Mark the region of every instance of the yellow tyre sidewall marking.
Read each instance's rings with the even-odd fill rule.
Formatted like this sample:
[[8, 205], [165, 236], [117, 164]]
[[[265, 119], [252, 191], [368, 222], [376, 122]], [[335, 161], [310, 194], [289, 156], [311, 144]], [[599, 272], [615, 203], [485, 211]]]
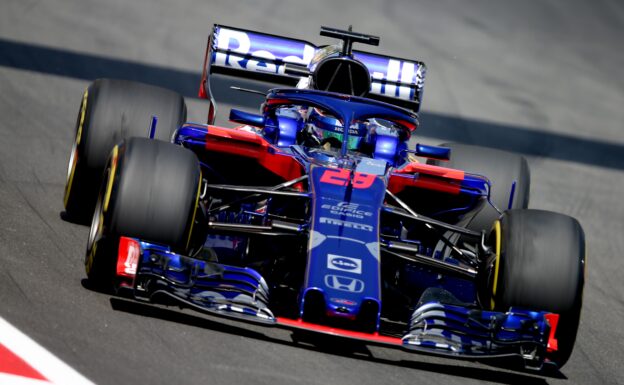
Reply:
[[80, 119], [77, 133], [76, 144], [80, 144], [82, 133], [86, 112], [88, 96], [88, 88], [84, 91], [83, 97], [82, 106], [80, 114]]
[[114, 145], [111, 156], [111, 162], [110, 171], [107, 182], [104, 199], [103, 206], [103, 212], [106, 212], [108, 209], [108, 207], [111, 196], [113, 184], [115, 177], [118, 160], [118, 145]]
[[495, 242], [495, 254], [494, 273], [492, 291], [492, 296], [490, 306], [493, 311], [495, 307], [495, 300], [494, 298], [496, 295], [498, 280], [500, 260], [501, 250], [501, 228], [500, 221], [498, 220], [494, 222]]
[[64, 206], [66, 209], [68, 203], [75, 171], [76, 166], [77, 162], [77, 146], [78, 145], [74, 144], [70, 158], [69, 165], [70, 169], [68, 173], [68, 176], [65, 188], [64, 201]]
[[69, 168], [64, 197], [64, 206], [67, 207], [67, 205], [71, 191], [72, 184], [75, 172], [75, 170], [78, 158], [78, 146], [80, 143], [82, 135], [82, 131], [86, 113], [87, 102], [88, 96], [88, 87], [84, 92], [81, 107], [80, 116], [79, 120], [76, 137], [72, 150], [69, 163]]
[[89, 252], [85, 265], [85, 269], [87, 276], [91, 273], [92, 268], [93, 264], [94, 256], [96, 249], [96, 244], [95, 243]]
[[200, 171], [199, 180], [197, 194], [196, 193], [196, 198], [193, 210], [193, 213], [190, 225], [189, 232], [187, 240], [186, 249], [188, 250], [190, 243], [193, 228], [197, 210], [198, 206], [198, 203], [201, 191], [202, 179], [202, 174], [200, 169]]

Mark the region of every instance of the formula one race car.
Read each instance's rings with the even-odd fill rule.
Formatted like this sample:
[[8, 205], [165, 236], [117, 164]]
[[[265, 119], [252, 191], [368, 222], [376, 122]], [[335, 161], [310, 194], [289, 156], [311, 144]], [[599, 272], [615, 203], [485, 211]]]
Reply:
[[[525, 158], [500, 151], [459, 144], [407, 146], [417, 125], [425, 74], [424, 63], [352, 50], [353, 43], [378, 45], [379, 37], [323, 27], [320, 34], [342, 40], [342, 44], [317, 47], [307, 42], [217, 25], [209, 38], [199, 95], [210, 101], [208, 124], [185, 123], [186, 107], [181, 95], [154, 86], [119, 80], [96, 80], [84, 93], [78, 116], [76, 138], [70, 157], [65, 194], [66, 214], [78, 221], [91, 221], [85, 264], [90, 285], [105, 290], [128, 290], [137, 300], [167, 301], [208, 313], [264, 324], [336, 335], [426, 353], [468, 358], [519, 357], [527, 369], [564, 365], [573, 350], [581, 311], [585, 257], [584, 234], [577, 220], [557, 213], [528, 209], [530, 176]], [[213, 126], [216, 108], [209, 82], [214, 72], [242, 76], [291, 86], [267, 92], [259, 114], [231, 109], [230, 120], [242, 124], [234, 129]]]

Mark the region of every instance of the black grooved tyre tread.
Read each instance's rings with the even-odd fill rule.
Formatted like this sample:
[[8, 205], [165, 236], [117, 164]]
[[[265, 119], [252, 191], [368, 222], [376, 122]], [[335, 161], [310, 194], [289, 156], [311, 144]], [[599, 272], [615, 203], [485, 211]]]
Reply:
[[104, 168], [109, 154], [114, 145], [125, 139], [132, 137], [147, 137], [152, 115], [158, 117], [155, 139], [169, 141], [173, 133], [186, 119], [186, 107], [183, 97], [175, 92], [158, 87], [130, 81], [107, 79], [98, 79], [91, 84], [85, 92], [79, 111], [76, 126], [76, 135], [69, 162], [64, 198], [65, 211], [68, 216], [78, 222], [88, 222], [93, 212]]
[[503, 214], [500, 221], [500, 254], [497, 283], [493, 285], [495, 309], [506, 312], [511, 306], [547, 311], [559, 314], [560, 318], [556, 336], [559, 347], [558, 352], [551, 358], [561, 367], [566, 363], [572, 351], [576, 336], [581, 312], [585, 265], [585, 242], [584, 233], [578, 221], [566, 215], [540, 210], [511, 210]]
[[188, 251], [201, 185], [201, 173], [198, 159], [194, 153], [182, 147], [169, 143], [141, 138], [132, 138], [113, 148], [105, 173], [106, 179], [102, 184], [93, 219], [85, 261], [88, 279], [98, 288], [105, 289], [112, 287], [113, 282], [119, 236], [126, 236], [170, 246], [176, 251], [183, 253]]
[[[530, 192], [530, 171], [527, 161], [523, 156], [499, 150], [472, 145], [453, 143], [445, 143], [440, 145], [451, 149], [451, 157], [450, 161], [428, 160], [428, 163], [440, 166], [459, 169], [467, 172], [486, 176], [492, 184], [491, 195], [492, 202], [502, 211], [508, 209], [512, 183], [516, 181], [514, 196], [511, 209], [528, 208]], [[492, 223], [500, 214], [487, 203], [468, 225], [470, 229], [478, 231], [485, 230], [489, 231]]]

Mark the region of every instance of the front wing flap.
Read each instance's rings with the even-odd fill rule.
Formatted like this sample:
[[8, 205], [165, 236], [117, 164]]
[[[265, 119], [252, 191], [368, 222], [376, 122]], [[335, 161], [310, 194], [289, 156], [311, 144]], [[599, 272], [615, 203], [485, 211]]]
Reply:
[[[434, 302], [424, 303], [415, 310], [407, 325], [406, 333], [401, 337], [388, 336], [381, 333], [365, 333], [309, 323], [299, 320], [275, 316], [269, 308], [270, 290], [263, 277], [253, 269], [232, 266], [196, 259], [171, 252], [160, 246], [135, 240], [141, 246], [133, 285], [135, 298], [141, 300], [157, 300], [158, 295], [164, 295], [200, 312], [291, 329], [301, 329], [391, 347], [398, 347], [415, 352], [459, 358], [480, 359], [518, 356], [523, 359], [527, 368], [540, 369], [549, 353], [557, 344], [548, 319], [551, 313], [530, 311], [512, 308], [506, 313], [480, 310]], [[127, 256], [120, 254], [117, 258], [123, 262]]]
[[252, 269], [225, 265], [184, 256], [157, 248], [142, 247], [134, 281], [134, 295], [137, 299], [152, 300], [159, 295], [166, 295], [198, 311], [236, 318], [240, 318], [255, 322], [271, 324], [275, 323], [275, 318], [268, 307], [268, 287], [262, 276]]

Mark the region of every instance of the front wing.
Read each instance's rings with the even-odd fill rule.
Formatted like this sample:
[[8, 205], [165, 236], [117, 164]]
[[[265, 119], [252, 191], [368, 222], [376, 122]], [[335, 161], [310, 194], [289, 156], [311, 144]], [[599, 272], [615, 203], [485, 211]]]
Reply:
[[511, 357], [522, 357], [527, 368], [541, 369], [544, 363], [548, 363], [548, 354], [556, 350], [557, 341], [554, 337], [558, 315], [512, 308], [506, 313], [480, 310], [435, 302], [424, 303], [414, 310], [403, 337], [384, 335], [383, 331], [372, 333], [353, 331], [309, 323], [302, 320], [275, 316], [269, 308], [269, 289], [263, 277], [253, 269], [236, 267], [192, 258], [171, 252], [168, 248], [135, 239], [121, 237], [117, 266], [117, 276], [123, 287], [131, 289], [136, 300], [158, 301], [160, 296], [165, 296], [182, 305], [204, 313], [242, 320], [264, 325], [306, 330], [334, 336], [362, 341], [372, 344], [405, 349], [421, 353], [462, 358], [477, 359]]

